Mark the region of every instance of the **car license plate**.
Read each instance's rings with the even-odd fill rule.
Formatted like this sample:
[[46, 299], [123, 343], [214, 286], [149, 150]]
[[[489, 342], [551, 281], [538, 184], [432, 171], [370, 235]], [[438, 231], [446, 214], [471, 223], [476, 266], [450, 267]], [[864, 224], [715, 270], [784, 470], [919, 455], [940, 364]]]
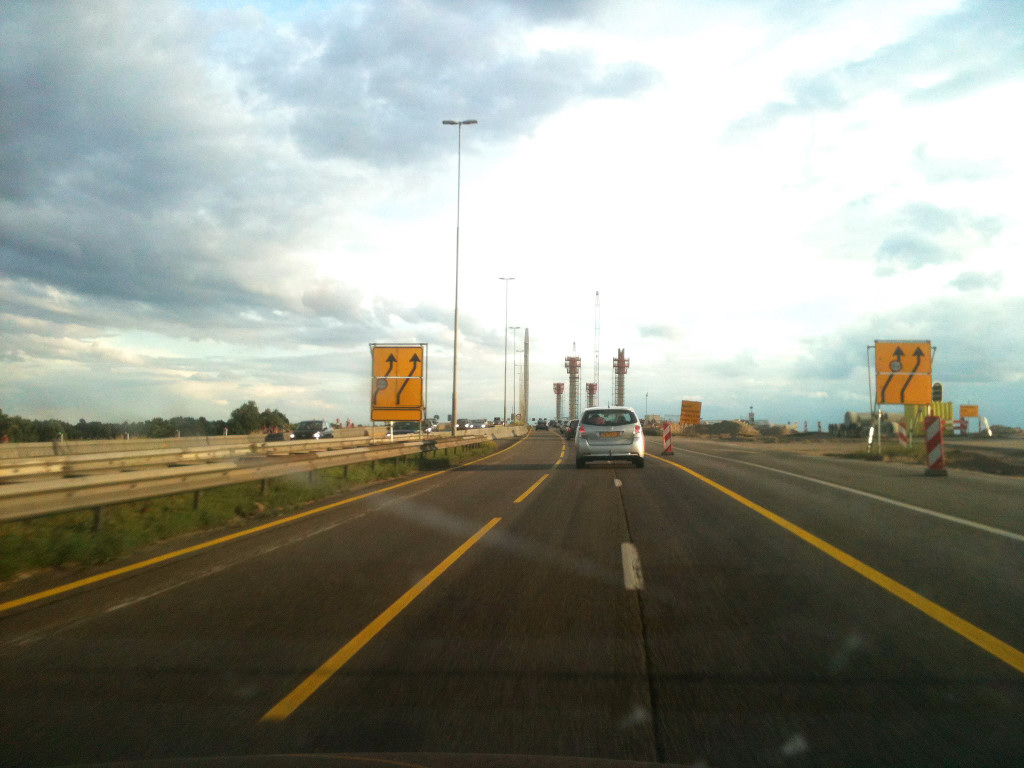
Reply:
[[617, 431], [609, 431], [601, 433], [601, 437], [608, 438], [618, 437], [621, 433]]

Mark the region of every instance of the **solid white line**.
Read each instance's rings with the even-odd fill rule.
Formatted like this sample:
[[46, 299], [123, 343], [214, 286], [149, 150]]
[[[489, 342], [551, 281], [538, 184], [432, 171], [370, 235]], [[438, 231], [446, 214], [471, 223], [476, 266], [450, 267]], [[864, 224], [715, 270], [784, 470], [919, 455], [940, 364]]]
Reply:
[[615, 487], [622, 487], [622, 483], [621, 479], [617, 478], [614, 478], [613, 481]]
[[644, 581], [638, 552], [636, 548], [632, 543], [624, 542], [621, 546], [622, 563], [625, 589], [630, 590], [644, 590]]
[[688, 449], [682, 449], [688, 452], [707, 457], [741, 464], [803, 480], [889, 504], [895, 506], [989, 533], [1014, 540], [1024, 542], [1024, 535], [1019, 534], [914, 505], [857, 489], [775, 468], [741, 460], [695, 451]]

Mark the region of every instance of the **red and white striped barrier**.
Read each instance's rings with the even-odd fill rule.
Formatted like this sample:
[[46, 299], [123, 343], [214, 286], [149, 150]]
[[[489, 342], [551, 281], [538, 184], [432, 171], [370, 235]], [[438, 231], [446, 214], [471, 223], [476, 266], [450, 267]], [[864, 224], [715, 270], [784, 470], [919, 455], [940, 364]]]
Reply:
[[669, 422], [664, 422], [663, 427], [663, 448], [662, 455], [673, 455], [671, 425]]
[[945, 468], [944, 455], [943, 430], [943, 421], [940, 417], [930, 416], [925, 418], [925, 432], [927, 456], [927, 466], [925, 474], [931, 476], [945, 476], [949, 474]]
[[897, 435], [900, 447], [906, 449], [909, 445], [909, 434], [906, 423], [903, 420], [897, 423]]

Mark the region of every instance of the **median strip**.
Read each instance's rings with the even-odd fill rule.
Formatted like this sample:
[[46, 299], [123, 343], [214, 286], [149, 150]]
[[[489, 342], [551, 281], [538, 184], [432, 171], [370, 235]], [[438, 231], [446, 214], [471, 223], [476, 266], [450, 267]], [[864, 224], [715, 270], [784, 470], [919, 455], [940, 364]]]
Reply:
[[661, 457], [653, 456], [665, 463], [680, 469], [797, 536], [809, 544], [930, 617], [1020, 672], [1024, 674], [1024, 653], [870, 566], [793, 523], [718, 483], [685, 466]]
[[262, 717], [260, 721], [280, 721], [286, 719], [320, 687], [325, 683], [439, 577], [502, 520], [496, 517], [491, 520], [454, 551], [347, 643]]

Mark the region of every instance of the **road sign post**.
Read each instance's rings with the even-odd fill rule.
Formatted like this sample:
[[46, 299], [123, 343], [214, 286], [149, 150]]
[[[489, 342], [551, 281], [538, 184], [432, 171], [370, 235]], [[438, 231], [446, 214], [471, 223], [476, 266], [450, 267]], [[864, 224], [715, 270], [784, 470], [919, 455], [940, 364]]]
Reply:
[[882, 452], [881, 430], [883, 405], [926, 406], [932, 404], [932, 361], [934, 349], [929, 340], [917, 340], [895, 341], [876, 340], [874, 346], [875, 353], [874, 392], [872, 410], [875, 415], [878, 435], [878, 453]]

